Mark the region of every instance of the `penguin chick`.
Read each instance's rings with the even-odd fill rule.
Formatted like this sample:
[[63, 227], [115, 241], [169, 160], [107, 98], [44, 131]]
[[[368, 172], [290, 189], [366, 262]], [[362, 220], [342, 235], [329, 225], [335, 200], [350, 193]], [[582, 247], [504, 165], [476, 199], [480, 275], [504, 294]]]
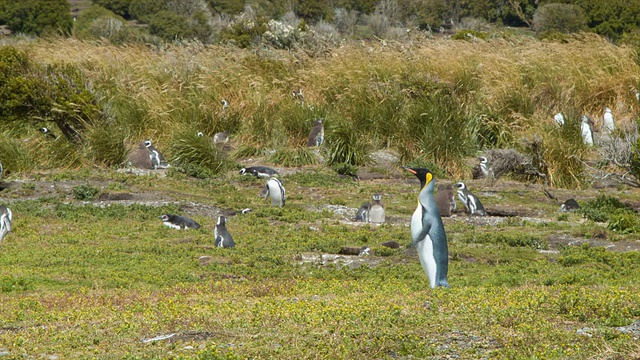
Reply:
[[416, 247], [421, 264], [429, 279], [430, 287], [434, 288], [438, 286], [449, 287], [447, 279], [448, 269], [448, 250], [447, 239], [443, 223], [433, 194], [435, 186], [435, 181], [433, 175], [428, 169], [422, 168], [412, 168], [403, 166], [404, 169], [414, 174], [420, 180], [420, 191], [418, 195], [418, 205], [411, 218], [411, 234], [413, 243]]
[[323, 120], [325, 119], [320, 118], [314, 122], [314, 124], [310, 132], [307, 143], [307, 147], [311, 147], [318, 146], [322, 145], [324, 141], [324, 131]]
[[224, 131], [226, 132], [219, 132], [215, 134], [213, 138], [213, 142], [217, 144], [224, 144], [228, 143], [229, 139], [229, 135], [230, 135], [229, 131]]
[[485, 216], [486, 212], [482, 204], [478, 198], [466, 188], [466, 185], [462, 182], [460, 182], [455, 185], [457, 189], [457, 193], [459, 198], [463, 203], [468, 214], [473, 215]]
[[385, 208], [381, 200], [381, 194], [375, 194], [372, 196], [372, 200], [368, 214], [368, 221], [374, 223], [385, 223]]
[[214, 230], [215, 243], [213, 244], [217, 247], [228, 248], [234, 247], [235, 243], [231, 235], [228, 231], [226, 227], [226, 218], [223, 216], [219, 216], [217, 220], [216, 226]]
[[271, 199], [271, 205], [275, 206], [284, 207], [286, 199], [286, 194], [285, 189], [280, 181], [276, 177], [271, 177], [267, 182], [266, 186], [268, 190], [267, 194]]
[[0, 205], [0, 242], [4, 238], [6, 234], [12, 231], [12, 214], [11, 210], [4, 205]]
[[435, 200], [441, 217], [447, 217], [451, 216], [456, 209], [455, 195], [452, 184], [441, 184], [437, 186], [438, 191], [435, 196]]
[[189, 218], [171, 214], [164, 214], [158, 217], [163, 221], [163, 225], [167, 226], [174, 229], [200, 229], [200, 224], [193, 220]]

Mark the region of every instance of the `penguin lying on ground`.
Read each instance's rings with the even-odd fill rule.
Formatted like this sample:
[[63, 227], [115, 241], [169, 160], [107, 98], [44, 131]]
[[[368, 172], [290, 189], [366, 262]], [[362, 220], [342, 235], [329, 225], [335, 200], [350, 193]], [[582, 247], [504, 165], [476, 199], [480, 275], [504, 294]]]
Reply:
[[163, 225], [167, 226], [174, 229], [200, 229], [200, 224], [193, 220], [189, 218], [171, 214], [164, 214], [158, 217], [163, 221]]
[[278, 175], [277, 171], [271, 168], [264, 166], [254, 166], [250, 167], [243, 168], [238, 172], [240, 173], [238, 174], [245, 175], [249, 174], [257, 177], [258, 178], [269, 178], [273, 176], [277, 176]]
[[428, 169], [422, 168], [412, 168], [403, 166], [404, 169], [414, 174], [420, 181], [420, 191], [418, 195], [418, 205], [411, 218], [411, 233], [413, 244], [416, 246], [421, 265], [427, 274], [432, 289], [438, 286], [448, 287], [447, 275], [448, 271], [448, 250], [447, 239], [443, 223], [438, 210], [433, 193], [435, 186], [435, 181], [433, 175]]
[[575, 199], [571, 198], [570, 198], [563, 203], [560, 208], [560, 211], [566, 212], [580, 209], [580, 206]]
[[214, 232], [215, 241], [214, 245], [217, 247], [227, 248], [234, 247], [235, 243], [231, 235], [226, 228], [226, 218], [223, 216], [219, 216], [217, 222]]

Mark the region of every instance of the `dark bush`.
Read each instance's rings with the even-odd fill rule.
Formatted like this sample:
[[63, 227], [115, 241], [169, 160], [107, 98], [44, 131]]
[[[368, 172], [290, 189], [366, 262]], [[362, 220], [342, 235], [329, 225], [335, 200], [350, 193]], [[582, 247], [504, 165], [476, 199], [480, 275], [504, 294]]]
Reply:
[[143, 37], [139, 30], [128, 24], [124, 18], [98, 5], [94, 5], [81, 12], [74, 26], [74, 33], [77, 38], [93, 40], [94, 39], [107, 39], [113, 43], [119, 44], [123, 43], [140, 41]]
[[167, 10], [166, 1], [164, 0], [131, 0], [129, 8], [129, 13], [133, 18], [138, 19], [143, 21], [147, 21], [148, 17], [161, 11]]
[[0, 7], [5, 11], [2, 11], [2, 19], [13, 32], [37, 35], [50, 34], [61, 34], [66, 35], [70, 33], [73, 21], [71, 15], [70, 3], [66, 0], [37, 0], [25, 1], [5, 0], [0, 2]]
[[93, 3], [101, 6], [111, 11], [116, 14], [128, 19], [130, 16], [129, 10], [132, 0], [92, 0]]
[[535, 12], [533, 18], [533, 28], [538, 33], [543, 33], [553, 31], [564, 33], [572, 33], [581, 31], [587, 29], [587, 19], [584, 11], [580, 6], [568, 4], [551, 3], [540, 6]]
[[179, 15], [167, 10], [163, 10], [148, 17], [149, 27], [149, 32], [154, 35], [158, 36], [165, 40], [172, 40], [190, 38], [195, 35], [192, 29], [190, 28], [188, 20], [185, 16]]

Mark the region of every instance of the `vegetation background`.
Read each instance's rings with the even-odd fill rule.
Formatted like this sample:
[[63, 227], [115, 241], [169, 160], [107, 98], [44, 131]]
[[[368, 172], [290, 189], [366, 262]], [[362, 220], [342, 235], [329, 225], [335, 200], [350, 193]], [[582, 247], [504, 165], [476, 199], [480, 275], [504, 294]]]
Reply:
[[[463, 358], [639, 358], [637, 335], [619, 329], [638, 325], [638, 251], [612, 252], [589, 244], [635, 250], [640, 224], [636, 211], [637, 192], [622, 185], [598, 192], [590, 186], [602, 174], [640, 180], [640, 158], [634, 133], [639, 109], [640, 4], [617, 1], [534, 2], [454, 1], [173, 1], [169, 0], [0, 1], [0, 20], [7, 35], [0, 50], [0, 155], [9, 187], [0, 193], [16, 214], [15, 229], [0, 245], [0, 355], [9, 357], [40, 356], [119, 358], [422, 358], [452, 356]], [[445, 182], [471, 178], [475, 155], [501, 148], [518, 149], [546, 176], [545, 187], [566, 198], [577, 197], [585, 209], [580, 213], [556, 215], [557, 204], [542, 196], [541, 185], [512, 184], [495, 188], [478, 181], [486, 207], [503, 208], [514, 216], [493, 224], [461, 216], [446, 223], [451, 253], [451, 289], [430, 291], [408, 239], [407, 221], [415, 205], [416, 180], [398, 175], [398, 163], [429, 166]], [[268, 209], [255, 196], [263, 183], [236, 175], [242, 163], [258, 161], [285, 170], [283, 180], [290, 195], [285, 209]], [[164, 177], [121, 174], [129, 150], [145, 139], [151, 139], [174, 166]], [[622, 158], [603, 142], [593, 149], [583, 144], [579, 129], [581, 114], [590, 115], [599, 131], [604, 106], [612, 108], [620, 129], [612, 138], [624, 149]], [[384, 194], [390, 223], [380, 227], [356, 226], [345, 215], [376, 191]], [[250, 205], [255, 212], [229, 221], [238, 248], [227, 252], [211, 247], [216, 214]], [[378, 255], [356, 267], [321, 260], [347, 245], [372, 246]], [[186, 233], [161, 228], [156, 216], [165, 212], [188, 214], [204, 225], [201, 231]], [[325, 118], [326, 144], [318, 150], [303, 147], [316, 118]], [[209, 140], [219, 131], [231, 132], [229, 147], [217, 147]], [[381, 175], [379, 179], [356, 182], [340, 175], [355, 175], [364, 170]], [[397, 157], [397, 165], [377, 163], [381, 152]], [[392, 250], [376, 246], [386, 240], [398, 240], [402, 249]], [[45, 125], [59, 137], [53, 142], [38, 131]], [[552, 117], [558, 112], [565, 114], [566, 126], [558, 127]], [[175, 334], [170, 341], [142, 341], [162, 334]], [[114, 199], [132, 199], [130, 206]], [[305, 97], [292, 96], [300, 88]]]

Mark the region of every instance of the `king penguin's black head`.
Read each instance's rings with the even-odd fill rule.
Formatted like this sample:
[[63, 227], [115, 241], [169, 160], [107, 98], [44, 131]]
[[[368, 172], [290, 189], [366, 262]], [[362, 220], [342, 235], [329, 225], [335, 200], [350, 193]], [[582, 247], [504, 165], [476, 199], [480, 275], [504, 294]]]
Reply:
[[427, 185], [433, 180], [433, 175], [429, 169], [423, 168], [412, 168], [407, 166], [403, 166], [404, 169], [414, 174], [420, 180], [421, 184], [421, 189], [425, 187]]

